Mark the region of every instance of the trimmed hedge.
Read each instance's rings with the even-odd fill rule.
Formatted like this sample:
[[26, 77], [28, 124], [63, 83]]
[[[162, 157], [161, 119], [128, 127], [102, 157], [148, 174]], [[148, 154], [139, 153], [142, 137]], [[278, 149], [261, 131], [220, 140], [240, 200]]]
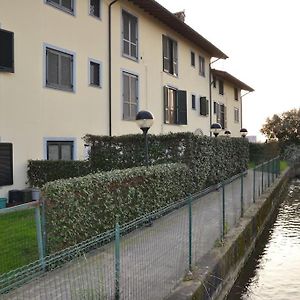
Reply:
[[82, 177], [56, 181], [47, 183], [42, 189], [42, 195], [45, 200], [47, 227], [47, 253], [52, 253], [70, 246], [113, 228], [115, 224], [117, 214], [121, 224], [134, 220], [138, 217], [174, 202], [186, 196], [191, 191], [190, 170], [185, 164], [164, 164], [162, 165], [152, 166], [148, 168], [142, 167], [92, 174]]
[[279, 143], [275, 142], [272, 142], [268, 143], [249, 143], [249, 157], [250, 161], [256, 163], [254, 164], [259, 164], [263, 162], [271, 159], [279, 155], [280, 153], [280, 148]]
[[87, 175], [87, 174], [91, 173], [90, 163], [87, 161], [58, 161], [36, 160], [29, 160], [28, 163], [27, 174], [28, 178], [28, 182], [30, 186], [39, 187], [43, 186], [45, 183], [59, 179], [69, 178]]
[[[187, 164], [192, 172], [192, 180], [194, 184], [192, 192], [199, 190], [205, 187], [219, 182], [247, 169], [249, 158], [249, 144], [247, 139], [221, 137], [217, 138], [203, 137], [196, 136], [191, 133], [171, 133], [166, 135], [149, 135], [149, 160], [152, 165], [164, 163], [177, 162]], [[138, 135], [127, 135], [115, 137], [88, 135], [85, 136], [85, 141], [91, 145], [90, 159], [91, 167], [94, 171], [130, 168], [144, 165], [145, 150], [144, 149], [144, 137], [139, 133]]]

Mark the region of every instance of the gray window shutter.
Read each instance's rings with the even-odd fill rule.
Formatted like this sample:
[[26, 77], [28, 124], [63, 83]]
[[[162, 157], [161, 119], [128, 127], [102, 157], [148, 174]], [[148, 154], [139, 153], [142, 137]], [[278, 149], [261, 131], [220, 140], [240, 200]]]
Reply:
[[187, 92], [182, 90], [178, 90], [180, 91], [177, 91], [177, 124], [187, 124]]
[[205, 116], [207, 115], [207, 102], [206, 97], [200, 97], [200, 115]]
[[169, 48], [169, 44], [168, 40], [170, 40], [165, 36], [163, 34], [162, 38], [163, 44], [163, 70], [169, 72], [170, 72], [170, 65]]
[[133, 16], [130, 16], [130, 22], [131, 30], [130, 34], [131, 48], [131, 56], [137, 58], [137, 18]]
[[61, 64], [60, 68], [61, 80], [61, 85], [67, 88], [72, 89], [73, 85], [72, 84], [72, 57], [70, 56], [65, 55], [61, 55]]
[[123, 11], [123, 15], [122, 13], [123, 19], [123, 53], [127, 55], [131, 54], [130, 53], [130, 45], [129, 41], [130, 37], [129, 36], [130, 32], [129, 27], [129, 17], [127, 13]]
[[123, 117], [124, 119], [128, 119], [130, 116], [130, 84], [129, 77], [127, 74], [123, 73]]
[[169, 121], [169, 117], [168, 100], [168, 89], [165, 85], [163, 88], [163, 92], [164, 96], [163, 94], [164, 100], [163, 98], [164, 104], [164, 123], [169, 123], [170, 119]]
[[13, 183], [13, 145], [10, 143], [0, 143], [0, 186], [5, 186], [14, 184]]
[[173, 73], [174, 75], [178, 75], [178, 51], [177, 42], [173, 41]]
[[46, 83], [52, 85], [58, 85], [59, 83], [59, 55], [56, 53], [50, 50], [47, 50], [46, 54], [47, 56], [47, 66]]

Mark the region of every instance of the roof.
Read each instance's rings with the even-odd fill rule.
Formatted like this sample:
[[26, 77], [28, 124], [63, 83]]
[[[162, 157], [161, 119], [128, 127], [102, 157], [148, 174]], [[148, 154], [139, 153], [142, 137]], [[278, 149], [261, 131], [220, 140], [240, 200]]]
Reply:
[[211, 71], [214, 76], [215, 74], [215, 76], [223, 79], [244, 90], [251, 92], [255, 91], [254, 90], [253, 88], [241, 81], [232, 75], [224, 71], [213, 69]]
[[169, 27], [194, 43], [204, 50], [213, 57], [225, 59], [229, 57], [210, 42], [189, 26], [164, 7], [154, 0], [128, 0], [142, 9]]

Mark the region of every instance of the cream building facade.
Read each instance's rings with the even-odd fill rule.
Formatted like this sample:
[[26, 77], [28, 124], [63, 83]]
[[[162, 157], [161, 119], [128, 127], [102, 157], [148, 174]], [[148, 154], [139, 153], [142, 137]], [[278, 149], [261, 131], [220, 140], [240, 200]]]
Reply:
[[234, 121], [233, 111], [238, 104], [232, 100], [233, 88], [244, 88], [229, 80], [225, 85], [225, 94], [223, 98], [215, 96], [209, 74], [211, 57], [226, 59], [227, 55], [183, 22], [179, 17], [174, 15], [153, 0], [121, 0], [117, 1], [95, 0], [0, 0], [0, 196], [6, 196], [10, 189], [23, 189], [26, 185], [26, 169], [28, 159], [85, 159], [87, 150], [82, 139], [86, 133], [101, 135], [117, 135], [140, 132], [134, 121], [136, 112], [143, 109], [151, 111], [156, 119], [150, 133], [159, 134], [182, 131], [201, 132], [209, 136], [210, 124], [214, 116], [209, 114], [213, 111], [213, 102], [208, 99], [211, 91], [213, 100], [227, 102], [227, 127], [231, 129], [233, 135], [239, 135], [240, 123]]

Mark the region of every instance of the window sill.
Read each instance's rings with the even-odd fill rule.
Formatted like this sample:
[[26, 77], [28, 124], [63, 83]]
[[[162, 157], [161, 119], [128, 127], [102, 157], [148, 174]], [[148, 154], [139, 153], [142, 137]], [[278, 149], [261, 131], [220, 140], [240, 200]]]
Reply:
[[57, 86], [54, 86], [52, 85], [47, 84], [43, 87], [51, 89], [56, 90], [62, 91], [70, 93], [75, 93], [75, 89], [74, 88], [72, 89], [68, 89]]
[[168, 72], [169, 71], [163, 70], [163, 72], [175, 78], [179, 78], [178, 75], [173, 74]]
[[90, 82], [89, 87], [100, 89], [102, 89], [102, 86], [101, 85], [91, 84]]
[[135, 57], [127, 55], [123, 53], [122, 52], [122, 57], [123, 57], [132, 61], [139, 63], [139, 61], [138, 57]]

